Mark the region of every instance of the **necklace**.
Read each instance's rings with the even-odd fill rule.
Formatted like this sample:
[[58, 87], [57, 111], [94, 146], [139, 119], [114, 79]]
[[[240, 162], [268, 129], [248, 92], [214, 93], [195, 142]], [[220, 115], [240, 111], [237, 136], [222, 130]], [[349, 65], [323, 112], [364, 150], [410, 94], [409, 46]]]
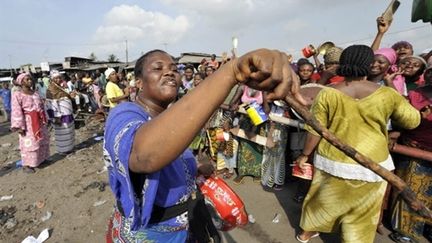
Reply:
[[150, 107], [146, 104], [138, 97], [137, 97], [136, 101], [139, 105], [143, 107], [146, 112], [152, 117], [154, 117], [160, 114], [160, 112]]

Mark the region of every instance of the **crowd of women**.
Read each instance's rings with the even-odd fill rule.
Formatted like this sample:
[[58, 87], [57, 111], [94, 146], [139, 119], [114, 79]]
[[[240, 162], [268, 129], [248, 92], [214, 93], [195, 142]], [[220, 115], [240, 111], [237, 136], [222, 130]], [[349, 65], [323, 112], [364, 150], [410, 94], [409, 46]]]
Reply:
[[[112, 242], [155, 240], [159, 242], [174, 242], [218, 240], [218, 234], [206, 234], [195, 227], [197, 218], [190, 205], [200, 205], [196, 196], [199, 191], [194, 181], [197, 174], [211, 175], [214, 166], [218, 175], [241, 185], [245, 176], [250, 176], [265, 187], [281, 190], [291, 169], [288, 165], [295, 163], [304, 171], [310, 162], [315, 167], [312, 180], [299, 179], [299, 187], [294, 199], [303, 205], [300, 227], [304, 230], [296, 237], [299, 242], [307, 242], [321, 232], [340, 231], [343, 242], [373, 242], [376, 231], [381, 232], [383, 223], [389, 222], [393, 231], [390, 237], [397, 242], [417, 242], [424, 235], [430, 237], [431, 220], [420, 216], [379, 176], [358, 164], [352, 159], [334, 147], [310, 128], [291, 128], [280, 122], [273, 121], [270, 117], [299, 119], [283, 100], [289, 94], [305, 105], [309, 103], [301, 94], [300, 85], [316, 85], [321, 90], [314, 99], [311, 110], [318, 120], [332, 132], [359, 151], [402, 178], [414, 191], [421, 202], [432, 208], [432, 163], [414, 156], [402, 156], [391, 152], [396, 143], [432, 152], [432, 51], [420, 56], [413, 55], [413, 45], [403, 40], [389, 47], [380, 47], [380, 40], [391, 25], [383, 19], [377, 18], [378, 34], [371, 47], [356, 45], [344, 49], [336, 46], [329, 48], [324, 55], [324, 65], [319, 62], [318, 53], [313, 56], [314, 64], [304, 57], [294, 63], [286, 53], [262, 49], [218, 63], [215, 56], [196, 65], [177, 65], [166, 52], [159, 50], [150, 51], [137, 60], [133, 74], [109, 68], [103, 72], [62, 74], [56, 70], [39, 78], [23, 72], [15, 78], [11, 101], [11, 130], [18, 132], [24, 172], [34, 173], [36, 168], [49, 157], [49, 126], [54, 128], [56, 151], [63, 154], [72, 152], [75, 141], [75, 119], [77, 112], [90, 111], [110, 112], [105, 126], [104, 159], [108, 167], [110, 184], [116, 200], [115, 210], [109, 225], [107, 241]], [[243, 111], [252, 107], [262, 115], [263, 121], [257, 122]], [[204, 221], [197, 224], [211, 226], [212, 222]]]

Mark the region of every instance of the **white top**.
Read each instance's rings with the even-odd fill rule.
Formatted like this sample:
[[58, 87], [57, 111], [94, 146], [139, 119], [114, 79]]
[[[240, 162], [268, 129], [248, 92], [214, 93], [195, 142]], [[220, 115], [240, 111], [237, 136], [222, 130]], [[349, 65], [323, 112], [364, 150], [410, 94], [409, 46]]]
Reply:
[[[337, 177], [347, 179], [360, 180], [370, 182], [377, 182], [384, 181], [384, 179], [369, 169], [359, 164], [349, 164], [341, 162], [331, 160], [320, 155], [315, 152], [314, 162], [314, 166], [317, 168]], [[388, 170], [391, 171], [395, 169], [392, 158], [390, 154], [387, 159], [378, 164]]]

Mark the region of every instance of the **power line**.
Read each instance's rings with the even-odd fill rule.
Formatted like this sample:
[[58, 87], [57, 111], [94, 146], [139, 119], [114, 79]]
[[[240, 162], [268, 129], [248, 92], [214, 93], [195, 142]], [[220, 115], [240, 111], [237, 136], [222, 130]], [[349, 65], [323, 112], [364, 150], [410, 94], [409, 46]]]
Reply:
[[[420, 26], [406, 29], [397, 31], [390, 32], [385, 34], [386, 35], [392, 35], [396, 34], [410, 31], [414, 30], [421, 29], [429, 27], [429, 25], [424, 25], [426, 26]], [[354, 43], [362, 41], [370, 40], [370, 39], [374, 38], [374, 36], [370, 36], [368, 37], [355, 40], [347, 41], [340, 43], [338, 43], [338, 45], [342, 45], [347, 44]]]

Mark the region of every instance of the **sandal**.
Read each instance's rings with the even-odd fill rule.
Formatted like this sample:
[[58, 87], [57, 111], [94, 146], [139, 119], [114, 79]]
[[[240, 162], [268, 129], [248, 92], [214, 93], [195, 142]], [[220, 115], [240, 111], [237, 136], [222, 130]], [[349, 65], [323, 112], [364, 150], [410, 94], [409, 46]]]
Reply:
[[28, 173], [26, 174], [31, 174], [35, 173], [35, 169], [31, 167], [27, 166], [23, 166], [23, 172]]
[[312, 238], [318, 237], [320, 235], [319, 232], [316, 232], [316, 233], [309, 238], [309, 239], [304, 240], [303, 241], [300, 237], [301, 234], [297, 234], [296, 237], [297, 241], [301, 242], [302, 243], [308, 243], [310, 239], [311, 241]]
[[400, 243], [409, 243], [413, 242], [410, 238], [401, 234], [397, 232], [394, 232], [390, 234], [389, 237], [390, 238], [395, 242]]

